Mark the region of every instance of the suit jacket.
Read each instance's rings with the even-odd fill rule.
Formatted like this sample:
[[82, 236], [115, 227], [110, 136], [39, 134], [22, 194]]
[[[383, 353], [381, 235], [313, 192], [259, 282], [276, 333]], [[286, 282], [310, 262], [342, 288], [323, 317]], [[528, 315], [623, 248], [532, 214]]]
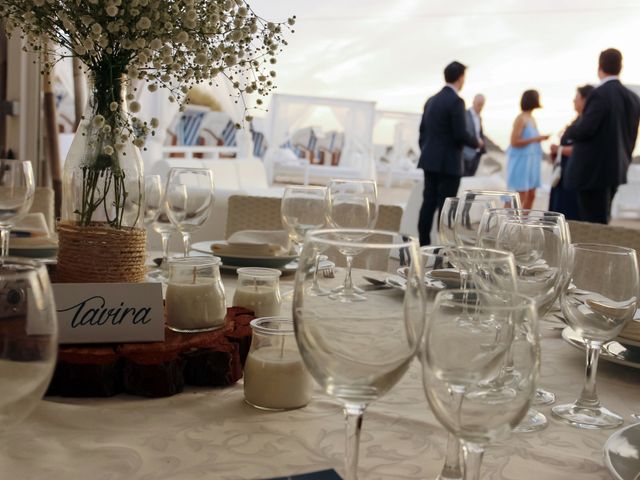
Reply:
[[470, 135], [466, 127], [464, 102], [451, 87], [445, 86], [440, 92], [430, 98], [425, 105], [419, 132], [419, 143], [421, 151], [418, 167], [430, 172], [462, 176], [463, 169], [462, 151], [464, 144], [477, 149], [478, 144], [475, 134]]
[[567, 130], [566, 135], [574, 141], [572, 154], [563, 173], [565, 186], [572, 189], [579, 190], [614, 188], [622, 183], [626, 183], [627, 173], [637, 136], [640, 117], [640, 98], [617, 80], [610, 80], [593, 90], [587, 99], [583, 113]]
[[[466, 161], [471, 161], [476, 159], [476, 157], [480, 157], [482, 154], [486, 153], [486, 147], [479, 150], [465, 145], [463, 148], [463, 159]], [[476, 136], [475, 126], [472, 112], [471, 108], [466, 110], [465, 114], [466, 126], [468, 134], [472, 136]], [[482, 121], [480, 121], [480, 129], [479, 134], [480, 138], [484, 140], [484, 136], [483, 132]]]

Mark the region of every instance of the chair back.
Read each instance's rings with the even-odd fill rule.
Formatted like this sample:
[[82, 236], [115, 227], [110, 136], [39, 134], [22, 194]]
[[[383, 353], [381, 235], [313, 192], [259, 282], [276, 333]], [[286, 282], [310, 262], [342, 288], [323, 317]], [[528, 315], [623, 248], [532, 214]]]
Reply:
[[640, 256], [640, 230], [630, 228], [577, 221], [568, 221], [572, 243], [591, 243], [606, 244], [632, 248], [636, 250]]

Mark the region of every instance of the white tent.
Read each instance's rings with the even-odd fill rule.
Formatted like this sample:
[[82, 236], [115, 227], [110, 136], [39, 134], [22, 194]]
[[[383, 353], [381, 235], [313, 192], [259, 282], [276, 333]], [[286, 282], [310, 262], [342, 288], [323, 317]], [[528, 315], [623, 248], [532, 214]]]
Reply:
[[[376, 178], [375, 165], [373, 157], [373, 129], [375, 114], [375, 103], [368, 101], [346, 100], [329, 98], [276, 94], [272, 99], [267, 125], [267, 135], [269, 150], [265, 158], [265, 165], [272, 178], [285, 178], [289, 180], [302, 180], [306, 183], [313, 181], [321, 182], [333, 177]], [[331, 150], [331, 162], [318, 154], [318, 150], [322, 145]], [[303, 137], [298, 133], [304, 130]]]
[[422, 171], [416, 169], [420, 151], [418, 140], [421, 117], [420, 113], [412, 113], [392, 111], [376, 111], [374, 130], [374, 153], [379, 178], [385, 178], [385, 184], [390, 187], [394, 180], [413, 180], [422, 178]]

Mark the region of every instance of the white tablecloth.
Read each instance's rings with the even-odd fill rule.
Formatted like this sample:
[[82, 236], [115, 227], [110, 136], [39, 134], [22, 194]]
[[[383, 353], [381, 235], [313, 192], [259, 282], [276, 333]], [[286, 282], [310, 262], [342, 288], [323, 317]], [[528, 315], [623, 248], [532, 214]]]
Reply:
[[[257, 479], [329, 468], [343, 469], [344, 427], [340, 405], [318, 390], [307, 408], [281, 413], [259, 411], [243, 403], [242, 382], [227, 389], [189, 388], [183, 393], [169, 398], [147, 399], [123, 395], [105, 399], [46, 398], [27, 420], [11, 431], [0, 434], [0, 477], [13, 479], [79, 480], [134, 479]], [[446, 435], [429, 410], [423, 392], [419, 366], [416, 361], [401, 382], [385, 397], [371, 406], [365, 415], [361, 446], [360, 473], [362, 479], [433, 479], [442, 467]], [[612, 431], [588, 431], [569, 427], [550, 418], [548, 428], [538, 433], [513, 435], [509, 441], [489, 448], [483, 466], [482, 479], [544, 480], [610, 479], [602, 459], [602, 446]], [[559, 332], [543, 329], [543, 347], [542, 386], [555, 392], [560, 402], [573, 401], [582, 387], [584, 354], [568, 345], [559, 336]], [[625, 424], [629, 424], [631, 412], [640, 412], [639, 370], [601, 362], [598, 378], [600, 396], [605, 405], [625, 418]], [[541, 407], [541, 411], [550, 417], [550, 407]]]

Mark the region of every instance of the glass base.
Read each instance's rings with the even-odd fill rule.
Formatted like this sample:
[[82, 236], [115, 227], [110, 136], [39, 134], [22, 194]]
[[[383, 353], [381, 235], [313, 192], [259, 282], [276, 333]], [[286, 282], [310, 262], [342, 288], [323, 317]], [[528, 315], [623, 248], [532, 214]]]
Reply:
[[532, 405], [537, 406], [546, 406], [551, 405], [556, 402], [556, 397], [554, 393], [544, 389], [538, 388], [535, 393], [534, 397], [532, 401]]
[[600, 429], [615, 428], [623, 424], [623, 419], [618, 415], [601, 406], [597, 407], [581, 407], [577, 403], [560, 405], [552, 408], [552, 416], [558, 420], [571, 425], [575, 427], [589, 429]]
[[[329, 293], [338, 294], [344, 291], [344, 285], [340, 285], [340, 286], [333, 288]], [[366, 291], [354, 285], [352, 288], [354, 293], [358, 294], [362, 294]]]
[[526, 416], [523, 419], [513, 430], [514, 433], [529, 433], [539, 431], [547, 427], [548, 422], [546, 416], [536, 410], [530, 408], [527, 412]]
[[212, 331], [217, 330], [223, 327], [224, 323], [223, 324], [210, 327], [198, 328], [193, 329], [189, 329], [177, 327], [171, 325], [167, 325], [167, 329], [168, 328], [173, 331], [181, 333], [196, 333]]
[[333, 300], [337, 300], [343, 303], [348, 303], [366, 301], [367, 298], [363, 295], [357, 294], [359, 293], [351, 292], [347, 293], [347, 292], [342, 291], [337, 293], [330, 293], [329, 298]]
[[463, 480], [463, 476], [462, 472], [458, 471], [459, 472], [445, 472], [443, 471], [437, 476], [435, 480]]
[[254, 408], [265, 411], [279, 412], [286, 411], [294, 410], [306, 407], [307, 404], [298, 406], [291, 407], [281, 408], [266, 407], [255, 404], [249, 401], [245, 398], [244, 401], [246, 404]]
[[168, 272], [160, 268], [156, 269], [150, 270], [146, 273], [147, 281], [151, 282], [160, 283], [168, 283]]

